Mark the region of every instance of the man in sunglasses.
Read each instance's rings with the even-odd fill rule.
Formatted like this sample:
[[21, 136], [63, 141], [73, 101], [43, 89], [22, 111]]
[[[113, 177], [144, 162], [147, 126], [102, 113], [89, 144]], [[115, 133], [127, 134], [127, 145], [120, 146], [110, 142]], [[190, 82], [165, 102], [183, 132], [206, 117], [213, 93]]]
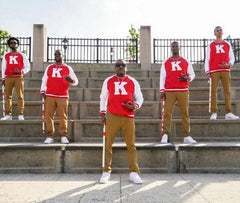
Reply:
[[[120, 129], [122, 129], [123, 137], [127, 146], [127, 154], [128, 158], [130, 175], [129, 174], [129, 179], [136, 184], [141, 184], [142, 181], [139, 175], [140, 171], [137, 162], [137, 153], [135, 145], [135, 128], [134, 111], [140, 108], [143, 102], [143, 98], [139, 83], [133, 78], [127, 75], [126, 76], [127, 66], [123, 59], [118, 59], [115, 64], [115, 75], [109, 77], [104, 81], [100, 97], [100, 104], [101, 120], [104, 126], [106, 123], [106, 132], [105, 161], [105, 165], [103, 169], [103, 173], [100, 179], [100, 183], [107, 183], [110, 178], [111, 171], [112, 153], [112, 145]], [[135, 101], [132, 100], [134, 95]]]
[[230, 88], [231, 82], [230, 69], [234, 63], [235, 60], [233, 51], [231, 46], [229, 42], [223, 40], [222, 38], [223, 32], [222, 27], [218, 26], [214, 29], [214, 33], [216, 40], [212, 42], [208, 45], [207, 53], [205, 63], [205, 71], [208, 79], [212, 78], [211, 104], [211, 115], [210, 120], [217, 120], [217, 90], [220, 78], [222, 83], [224, 91], [225, 99], [225, 120], [236, 120], [240, 118], [232, 113], [231, 104]]
[[12, 99], [13, 89], [15, 86], [16, 94], [17, 92], [18, 106], [18, 120], [24, 120], [24, 87], [23, 74], [26, 74], [30, 69], [30, 65], [28, 60], [25, 54], [18, 52], [19, 41], [18, 39], [14, 37], [10, 37], [7, 42], [8, 46], [10, 47], [11, 51], [4, 54], [2, 62], [2, 85], [5, 86], [6, 104], [6, 111], [5, 109], [6, 114], [5, 117], [1, 118], [1, 120], [12, 120]]

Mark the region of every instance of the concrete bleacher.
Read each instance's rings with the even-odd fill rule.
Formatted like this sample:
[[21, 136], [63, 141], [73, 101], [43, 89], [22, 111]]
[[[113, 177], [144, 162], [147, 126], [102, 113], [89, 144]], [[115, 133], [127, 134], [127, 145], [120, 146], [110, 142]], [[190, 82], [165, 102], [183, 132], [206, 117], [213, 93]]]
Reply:
[[[17, 121], [17, 106], [16, 95], [13, 96], [13, 121], [0, 121], [1, 130], [0, 137], [0, 173], [28, 172], [47, 173], [45, 172], [72, 173], [101, 172], [102, 130], [99, 113], [99, 98], [102, 85], [105, 78], [114, 74], [113, 64], [71, 64], [79, 80], [79, 85], [75, 87], [70, 85], [69, 119], [68, 124], [71, 144], [66, 145], [59, 144], [58, 126], [59, 122], [57, 114], [55, 124], [56, 130], [55, 145], [43, 145], [44, 136], [42, 132], [40, 89], [41, 81], [44, 71], [33, 70], [26, 75], [24, 80], [25, 92], [25, 121]], [[159, 89], [160, 64], [153, 64], [151, 70], [141, 70], [139, 64], [129, 64], [128, 74], [139, 81], [145, 99], [142, 108], [136, 112], [136, 144], [138, 149], [139, 165], [143, 172], [240, 172], [239, 158], [240, 150], [240, 121], [226, 121], [224, 117], [225, 111], [223, 90], [220, 83], [218, 93], [218, 121], [209, 121], [208, 102], [208, 84], [202, 64], [193, 65], [197, 77], [190, 85], [190, 95], [189, 112], [191, 120], [191, 134], [199, 143], [195, 145], [181, 144], [183, 139], [180, 114], [177, 104], [174, 111], [169, 139], [171, 143], [167, 144], [160, 144], [161, 118], [161, 105]], [[113, 149], [113, 171], [118, 172], [127, 171], [127, 165], [126, 148], [120, 131]], [[231, 92], [233, 113], [240, 115], [240, 69], [236, 64], [232, 69], [232, 85]], [[2, 110], [2, 101], [0, 107], [0, 113]], [[49, 64], [45, 63], [44, 68]]]

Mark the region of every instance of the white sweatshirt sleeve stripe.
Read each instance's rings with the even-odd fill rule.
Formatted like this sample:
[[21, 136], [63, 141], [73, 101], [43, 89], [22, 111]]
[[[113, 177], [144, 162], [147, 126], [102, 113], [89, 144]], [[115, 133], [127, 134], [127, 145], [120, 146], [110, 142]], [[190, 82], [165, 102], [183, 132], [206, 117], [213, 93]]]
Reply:
[[67, 65], [67, 66], [69, 69], [70, 73], [69, 74], [72, 79], [73, 79], [73, 83], [69, 83], [74, 86], [78, 85], [78, 79], [73, 70], [72, 67], [71, 67]]
[[205, 61], [205, 73], [208, 74], [209, 73], [209, 69], [210, 55], [210, 43], [207, 48], [207, 51]]
[[2, 60], [2, 79], [6, 78], [5, 77], [6, 65], [6, 61], [5, 57], [6, 53], [5, 53]]
[[40, 90], [42, 94], [44, 92], [45, 94], [46, 89], [46, 85], [48, 78], [47, 74], [48, 70], [48, 68], [51, 66], [49, 65], [46, 69], [42, 79], [41, 90]]
[[24, 66], [22, 72], [23, 70], [23, 74], [25, 74], [29, 72], [30, 70], [30, 64], [28, 59], [27, 58], [25, 54], [21, 53], [21, 54], [23, 58], [23, 62]]
[[103, 83], [103, 84], [100, 96], [100, 112], [106, 112], [107, 108], [107, 104], [108, 100], [109, 92], [107, 88], [107, 86], [108, 80], [113, 76], [109, 77], [106, 79], [105, 80]]
[[233, 65], [235, 61], [235, 59], [232, 47], [230, 43], [229, 42], [230, 47], [229, 54], [229, 62], [227, 63], [231, 63], [229, 64]]
[[195, 73], [192, 65], [190, 61], [186, 59], [184, 59], [188, 62], [188, 66], [187, 73], [189, 78], [190, 78], [189, 82], [191, 82], [195, 77]]
[[160, 76], [160, 91], [163, 90], [161, 91], [165, 90], [166, 75], [165, 64], [166, 61], [164, 61], [161, 67]]
[[134, 93], [135, 101], [134, 103], [138, 105], [137, 108], [138, 106], [138, 110], [142, 105], [144, 99], [143, 98], [143, 97], [140, 86], [137, 80], [129, 76], [129, 78], [133, 81], [134, 85]]

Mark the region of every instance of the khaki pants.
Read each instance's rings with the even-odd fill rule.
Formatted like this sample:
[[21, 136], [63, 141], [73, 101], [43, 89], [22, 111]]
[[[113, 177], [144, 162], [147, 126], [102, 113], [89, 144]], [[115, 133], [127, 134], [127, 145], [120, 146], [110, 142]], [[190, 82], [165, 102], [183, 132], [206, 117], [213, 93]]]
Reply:
[[105, 157], [105, 166], [103, 170], [103, 172], [107, 172], [111, 173], [112, 152], [112, 144], [113, 144], [118, 133], [120, 129], [122, 129], [123, 137], [127, 147], [127, 153], [129, 165], [129, 171], [131, 172], [135, 172], [140, 173], [139, 168], [137, 162], [137, 153], [135, 145], [135, 119], [133, 118], [128, 118], [124, 116], [108, 113], [108, 116], [106, 122], [106, 136]]
[[23, 78], [21, 77], [8, 77], [10, 78], [5, 78], [5, 86], [6, 104], [6, 115], [12, 115], [12, 102], [13, 88], [15, 87], [16, 92], [17, 96], [18, 104], [18, 115], [23, 115], [24, 109], [24, 85]]
[[231, 97], [230, 93], [231, 79], [230, 72], [217, 72], [211, 74], [212, 82], [212, 86], [211, 103], [211, 113], [217, 113], [217, 90], [219, 83], [220, 78], [222, 83], [223, 86], [225, 98], [225, 110], [226, 114], [232, 112], [231, 109]]
[[163, 134], [167, 134], [168, 135], [170, 134], [171, 124], [171, 119], [172, 115], [175, 105], [176, 101], [178, 101], [178, 105], [180, 110], [182, 120], [182, 124], [183, 136], [185, 137], [190, 136], [190, 120], [188, 111], [189, 103], [189, 91], [184, 91], [186, 92], [166, 92], [166, 98], [164, 114], [164, 119]]
[[68, 137], [67, 128], [68, 127], [67, 118], [68, 99], [66, 98], [62, 98], [46, 97], [45, 103], [45, 107], [46, 125], [46, 136], [52, 138], [54, 137], [54, 131], [55, 133], [54, 124], [54, 117], [56, 112], [56, 108], [58, 110], [58, 114], [60, 118], [59, 132], [61, 137], [65, 136]]

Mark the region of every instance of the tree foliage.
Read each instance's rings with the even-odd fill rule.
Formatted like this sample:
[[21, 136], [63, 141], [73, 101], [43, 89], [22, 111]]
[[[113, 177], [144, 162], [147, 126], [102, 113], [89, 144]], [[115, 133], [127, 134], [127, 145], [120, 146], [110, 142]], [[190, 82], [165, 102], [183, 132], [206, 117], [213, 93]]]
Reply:
[[129, 29], [129, 34], [131, 35], [126, 37], [131, 40], [129, 41], [131, 42], [127, 43], [127, 47], [125, 51], [129, 53], [130, 57], [130, 59], [135, 60], [136, 60], [137, 56], [139, 56], [140, 50], [140, 32], [139, 34], [140, 30], [138, 28], [138, 30], [131, 25], [131, 29]]
[[11, 38], [11, 36], [7, 31], [1, 30], [0, 31], [0, 58], [1, 60], [3, 55], [5, 55], [3, 54], [9, 50], [9, 49], [7, 45], [7, 41], [10, 36]]

